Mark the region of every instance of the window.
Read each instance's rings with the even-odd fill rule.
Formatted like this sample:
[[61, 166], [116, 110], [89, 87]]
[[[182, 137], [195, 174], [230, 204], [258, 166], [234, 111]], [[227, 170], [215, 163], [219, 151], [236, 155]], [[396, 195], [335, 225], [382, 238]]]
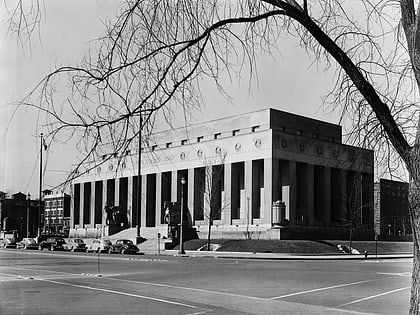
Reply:
[[253, 126], [252, 128], [252, 132], [255, 132], [259, 130], [260, 128], [260, 127], [258, 124], [257, 126]]
[[233, 130], [232, 135], [234, 136], [238, 135], [240, 130], [238, 128], [237, 130]]
[[181, 140], [181, 145], [186, 145], [188, 141], [187, 139], [183, 139], [185, 140]]
[[204, 138], [203, 136], [199, 136], [198, 138], [197, 136], [197, 142], [202, 142]]
[[166, 144], [166, 148], [169, 148], [173, 145], [171, 144], [173, 143], [169, 142], [167, 143]]
[[218, 133], [214, 134], [214, 139], [219, 139], [221, 137], [221, 133]]

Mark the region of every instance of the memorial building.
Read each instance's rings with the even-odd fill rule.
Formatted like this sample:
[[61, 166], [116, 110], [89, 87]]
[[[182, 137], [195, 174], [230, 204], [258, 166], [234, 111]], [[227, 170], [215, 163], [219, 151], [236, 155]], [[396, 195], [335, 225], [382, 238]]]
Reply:
[[[88, 231], [100, 231], [101, 235], [108, 235], [106, 207], [115, 207], [121, 220], [121, 227], [129, 229], [139, 225], [141, 233], [148, 231], [165, 231], [165, 206], [172, 202], [183, 202], [189, 225], [195, 228], [200, 237], [207, 232], [210, 214], [213, 220], [212, 237], [243, 238], [244, 233], [252, 233], [256, 237], [268, 239], [291, 238], [335, 238], [346, 235], [350, 226], [359, 232], [354, 235], [373, 235], [373, 151], [343, 144], [341, 126], [269, 108], [253, 112], [153, 134], [148, 141], [148, 145], [141, 148], [141, 186], [138, 190], [138, 151], [134, 148], [125, 152], [108, 152], [113, 157], [108, 161], [74, 180], [72, 186], [71, 228]], [[137, 205], [137, 193], [140, 193], [140, 214]], [[80, 169], [81, 174], [91, 166], [87, 164]]]

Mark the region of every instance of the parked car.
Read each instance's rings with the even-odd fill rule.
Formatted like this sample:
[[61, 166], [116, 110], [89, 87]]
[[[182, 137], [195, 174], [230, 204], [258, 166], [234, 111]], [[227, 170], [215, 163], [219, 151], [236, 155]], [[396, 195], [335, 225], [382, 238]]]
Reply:
[[57, 250], [63, 249], [63, 245], [65, 244], [65, 240], [63, 238], [59, 237], [50, 237], [43, 241], [41, 241], [38, 245], [38, 249], [40, 250], [44, 250], [42, 249], [47, 248], [52, 251]]
[[93, 239], [91, 243], [87, 245], [87, 251], [90, 252], [108, 252], [109, 248], [112, 247], [112, 244], [110, 240], [106, 239]]
[[74, 238], [69, 238], [71, 239], [67, 239], [67, 240], [63, 245], [63, 249], [65, 250], [69, 250], [73, 252], [76, 251], [80, 251], [85, 252], [86, 250], [86, 245], [82, 239], [78, 238], [72, 239]]
[[118, 253], [122, 254], [131, 253], [137, 253], [139, 250], [137, 246], [130, 240], [124, 239], [119, 239], [121, 240], [117, 240], [108, 250], [108, 253]]
[[16, 248], [16, 239], [12, 238], [2, 238], [4, 239], [0, 239], [0, 247], [7, 248]]
[[38, 247], [38, 245], [35, 239], [33, 238], [23, 238], [21, 241], [16, 244], [17, 249], [26, 249], [24, 250], [31, 249], [37, 249]]

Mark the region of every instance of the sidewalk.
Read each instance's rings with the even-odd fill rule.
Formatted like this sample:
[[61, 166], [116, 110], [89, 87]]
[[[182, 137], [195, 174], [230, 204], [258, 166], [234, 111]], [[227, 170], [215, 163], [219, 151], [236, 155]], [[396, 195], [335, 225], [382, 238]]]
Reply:
[[[348, 254], [326, 255], [307, 255], [283, 253], [263, 253], [241, 252], [201, 251], [192, 251], [186, 250], [184, 255], [178, 254], [178, 250], [167, 250], [159, 252], [162, 255], [178, 256], [187, 257], [222, 258], [243, 259], [254, 259], [277, 260], [367, 260], [365, 259], [373, 260], [377, 259], [408, 258], [413, 258], [413, 254], [411, 253], [379, 254], [380, 255], [370, 254], [366, 258], [364, 254], [354, 255]], [[146, 252], [146, 254], [152, 254], [151, 252]], [[152, 253], [156, 254], [156, 250]]]

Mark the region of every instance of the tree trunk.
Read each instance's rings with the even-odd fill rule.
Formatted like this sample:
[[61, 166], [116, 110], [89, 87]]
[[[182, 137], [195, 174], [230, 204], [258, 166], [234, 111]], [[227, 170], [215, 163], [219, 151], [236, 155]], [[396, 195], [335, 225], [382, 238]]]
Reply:
[[420, 241], [419, 237], [420, 227], [420, 185], [419, 181], [412, 178], [410, 178], [409, 197], [409, 208], [412, 227], [413, 235], [413, 263], [412, 280], [411, 291], [410, 310], [410, 314], [420, 314]]
[[210, 251], [211, 239], [211, 233], [212, 221], [210, 218], [209, 223], [208, 232], [207, 247], [207, 251]]

